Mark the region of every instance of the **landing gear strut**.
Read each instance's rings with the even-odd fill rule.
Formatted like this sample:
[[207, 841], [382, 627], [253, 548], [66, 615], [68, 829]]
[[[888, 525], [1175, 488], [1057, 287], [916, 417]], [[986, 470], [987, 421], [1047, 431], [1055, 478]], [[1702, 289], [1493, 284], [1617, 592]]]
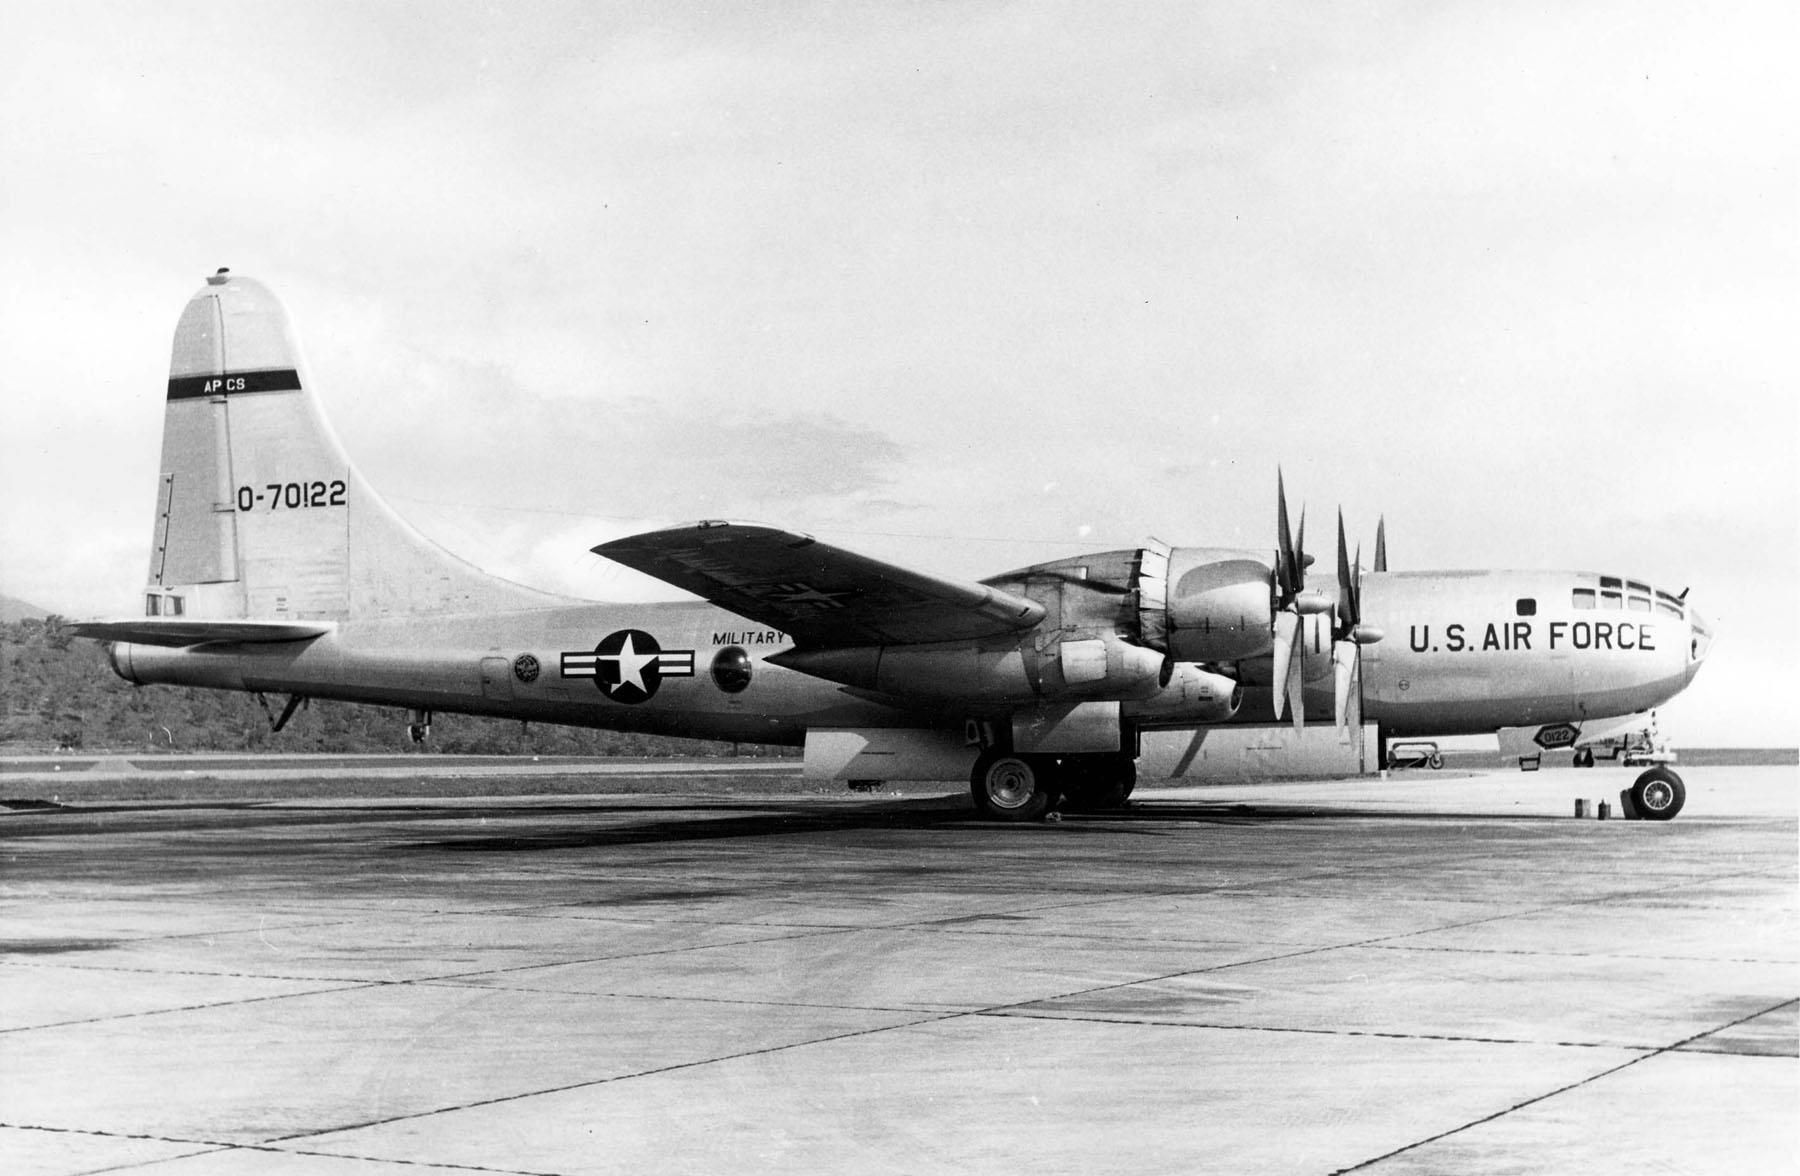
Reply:
[[407, 727], [407, 732], [412, 744], [423, 744], [429, 736], [433, 716], [431, 711], [414, 709], [411, 713], [410, 721]]

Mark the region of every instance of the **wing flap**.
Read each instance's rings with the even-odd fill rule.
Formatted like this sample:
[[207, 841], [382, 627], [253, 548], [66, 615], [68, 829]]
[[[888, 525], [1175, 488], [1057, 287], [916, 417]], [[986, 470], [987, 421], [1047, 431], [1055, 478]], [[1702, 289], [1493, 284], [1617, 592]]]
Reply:
[[798, 534], [756, 524], [710, 521], [632, 536], [595, 546], [596, 553], [695, 594], [720, 607], [785, 632], [801, 647], [907, 644], [977, 639], [1031, 628], [1045, 615], [1042, 604], [984, 585], [941, 578], [877, 560]]
[[155, 618], [145, 617], [122, 620], [74, 622], [66, 627], [75, 635], [98, 640], [175, 647], [224, 642], [253, 644], [310, 640], [331, 632], [333, 623], [316, 621], [210, 620], [169, 617]]

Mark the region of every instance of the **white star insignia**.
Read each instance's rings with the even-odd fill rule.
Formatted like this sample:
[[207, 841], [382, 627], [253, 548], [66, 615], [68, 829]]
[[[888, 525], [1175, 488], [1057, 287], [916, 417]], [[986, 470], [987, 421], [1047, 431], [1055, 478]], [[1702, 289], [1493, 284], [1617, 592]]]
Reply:
[[642, 675], [644, 670], [657, 662], [659, 654], [640, 654], [636, 652], [631, 636], [627, 635], [618, 653], [600, 655], [597, 660], [616, 662], [619, 680], [614, 686], [630, 685], [641, 692], [649, 692]]

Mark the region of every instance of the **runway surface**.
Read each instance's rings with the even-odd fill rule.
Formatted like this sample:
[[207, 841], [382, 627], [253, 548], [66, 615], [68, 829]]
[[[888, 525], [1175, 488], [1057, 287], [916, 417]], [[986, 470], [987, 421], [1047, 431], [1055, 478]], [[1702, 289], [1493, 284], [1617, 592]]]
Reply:
[[[1327, 783], [1144, 792], [1130, 811], [1017, 828], [979, 824], [957, 794], [803, 795], [776, 770], [737, 790], [717, 770], [660, 776], [650, 792], [370, 800], [364, 774], [358, 798], [114, 800], [104, 779], [57, 781], [61, 807], [0, 811], [0, 1171], [309, 1174], [680, 1172], [1760, 1173], [1793, 1171], [1800, 1138], [1800, 888], [1794, 767], [1692, 768], [1687, 812], [1671, 824], [1573, 819], [1573, 797], [1617, 799], [1630, 770], [1446, 773]], [[238, 765], [239, 797], [278, 795], [283, 785]], [[14, 804], [51, 793], [17, 773], [0, 783]]]

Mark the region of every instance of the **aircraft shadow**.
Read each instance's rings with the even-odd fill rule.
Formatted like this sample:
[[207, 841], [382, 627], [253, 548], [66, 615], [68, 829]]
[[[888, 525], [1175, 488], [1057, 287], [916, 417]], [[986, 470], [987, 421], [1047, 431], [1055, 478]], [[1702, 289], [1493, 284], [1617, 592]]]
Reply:
[[[976, 821], [972, 805], [960, 798], [926, 797], [861, 806], [773, 805], [766, 803], [687, 805], [598, 804], [578, 809], [586, 817], [639, 815], [650, 819], [613, 826], [501, 832], [477, 837], [453, 837], [420, 842], [402, 848], [422, 852], [531, 852], [639, 844], [855, 831], [922, 830]], [[556, 815], [561, 806], [517, 809], [510, 816]], [[730, 815], [692, 817], [694, 812], [738, 813]]]

